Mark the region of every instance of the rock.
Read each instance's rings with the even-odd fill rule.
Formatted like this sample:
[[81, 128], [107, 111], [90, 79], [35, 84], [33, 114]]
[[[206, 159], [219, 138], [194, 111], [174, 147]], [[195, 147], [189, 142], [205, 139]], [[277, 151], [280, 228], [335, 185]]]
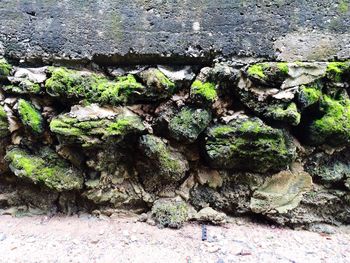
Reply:
[[170, 79], [175, 82], [189, 82], [193, 80], [195, 76], [195, 74], [190, 66], [186, 66], [182, 67], [181, 66], [175, 67], [166, 66], [162, 65], [158, 65], [157, 67], [164, 75]]
[[269, 171], [278, 171], [284, 169], [290, 164], [294, 157], [295, 153], [295, 147], [287, 134], [282, 130], [273, 128], [267, 125], [257, 118], [253, 117], [242, 116], [225, 125], [216, 125], [209, 128], [205, 144], [205, 149], [208, 161], [213, 168], [224, 169], [234, 169], [244, 171], [258, 172], [263, 173]]
[[304, 193], [311, 191], [312, 187], [312, 178], [308, 173], [304, 172], [293, 173], [289, 171], [283, 171], [277, 174], [276, 174], [271, 177], [266, 179], [265, 183], [254, 192], [251, 201], [250, 206], [253, 212], [266, 214], [269, 213], [287, 213], [287, 211], [296, 208], [299, 204], [301, 200]]
[[156, 222], [160, 227], [181, 228], [183, 224], [188, 218], [188, 209], [187, 204], [182, 201], [174, 200], [163, 200], [161, 199], [154, 202], [151, 212], [153, 217]]
[[127, 103], [132, 101], [142, 93], [145, 92], [146, 88], [136, 80], [134, 76], [130, 74], [126, 76], [118, 77], [115, 82], [106, 78], [106, 77], [89, 72], [82, 72], [68, 69], [61, 67], [62, 68], [49, 67], [48, 69], [50, 76], [45, 83], [47, 93], [53, 96], [59, 96], [67, 98], [84, 99], [92, 103], [118, 105]]
[[7, 92], [7, 93], [22, 94], [38, 94], [41, 92], [41, 88], [39, 84], [35, 83], [32, 82], [26, 79], [23, 80], [14, 85], [7, 85], [3, 87], [3, 90]]
[[190, 96], [192, 100], [200, 102], [206, 104], [210, 104], [214, 102], [218, 97], [216, 88], [216, 84], [212, 82], [201, 82], [203, 81], [196, 79], [191, 86], [190, 92]]
[[142, 153], [136, 165], [141, 179], [145, 187], [146, 191], [159, 191], [166, 185], [178, 186], [180, 181], [184, 178], [189, 168], [188, 162], [183, 155], [168, 145], [160, 138], [152, 135], [143, 135], [139, 141], [139, 147]]
[[6, 59], [0, 57], [0, 80], [5, 78], [10, 74], [12, 70], [12, 66], [8, 63]]
[[53, 151], [47, 147], [39, 148], [36, 152], [32, 153], [19, 147], [15, 147], [7, 151], [5, 158], [9, 163], [9, 166], [11, 170], [17, 177], [29, 180], [36, 184], [37, 183], [44, 185], [53, 190], [59, 191], [59, 192], [63, 191], [81, 189], [83, 186], [83, 178], [81, 172], [69, 165], [66, 161], [62, 159]]
[[331, 146], [338, 146], [349, 145], [350, 141], [350, 100], [346, 94], [345, 98], [335, 99], [328, 95], [322, 95], [319, 101], [320, 105], [319, 109], [322, 117], [317, 118], [311, 122], [307, 131], [307, 138], [306, 142], [312, 145], [316, 145], [327, 144]]
[[220, 188], [223, 184], [223, 180], [220, 174], [217, 170], [213, 170], [205, 167], [201, 167], [200, 169], [199, 167], [197, 174], [197, 178], [198, 182], [202, 185], [206, 184], [210, 187], [215, 189], [216, 188]]
[[181, 109], [181, 111], [170, 119], [169, 126], [170, 135], [177, 140], [182, 141], [186, 141], [191, 143], [195, 141], [198, 137], [206, 128], [209, 124], [211, 120], [211, 113], [206, 110], [202, 109], [198, 109], [185, 107]]
[[324, 183], [329, 184], [335, 184], [343, 182], [347, 188], [346, 182], [350, 177], [350, 164], [349, 160], [350, 156], [348, 151], [344, 150], [344, 151], [331, 155], [324, 153], [320, 152], [310, 156], [307, 160], [305, 166], [305, 170], [311, 174], [314, 178], [319, 179]]
[[25, 127], [29, 128], [32, 131], [37, 134], [39, 134], [43, 133], [44, 127], [43, 128], [44, 122], [44, 120], [39, 110], [35, 108], [33, 104], [23, 99], [19, 99], [17, 104], [18, 112], [20, 119]]
[[95, 104], [92, 104], [88, 106], [73, 106], [70, 112], [56, 117], [51, 121], [50, 126], [51, 131], [62, 137], [62, 142], [67, 143], [81, 143], [84, 147], [100, 144], [122, 141], [127, 135], [139, 135], [144, 133], [146, 129], [141, 120], [138, 116], [127, 109], [122, 107], [116, 108], [101, 107]]
[[246, 72], [247, 76], [253, 80], [253, 81], [263, 85], [270, 85], [279, 87], [289, 75], [289, 67], [288, 63], [281, 62], [275, 63], [277, 62], [270, 62], [268, 63], [260, 63], [254, 64], [248, 67]]
[[9, 125], [7, 117], [7, 114], [3, 106], [0, 105], [0, 139], [5, 137], [9, 135], [10, 133], [9, 129]]
[[210, 222], [216, 225], [218, 225], [226, 223], [226, 219], [227, 217], [225, 213], [218, 212], [211, 208], [211, 207], [207, 207], [202, 209], [196, 214], [195, 218], [196, 220], [206, 222]]
[[169, 98], [175, 91], [176, 87], [175, 83], [171, 80], [158, 69], [154, 68], [151, 68], [140, 72], [140, 76], [142, 80], [145, 84], [147, 88], [147, 90], [144, 95], [147, 99], [148, 100], [153, 100]]

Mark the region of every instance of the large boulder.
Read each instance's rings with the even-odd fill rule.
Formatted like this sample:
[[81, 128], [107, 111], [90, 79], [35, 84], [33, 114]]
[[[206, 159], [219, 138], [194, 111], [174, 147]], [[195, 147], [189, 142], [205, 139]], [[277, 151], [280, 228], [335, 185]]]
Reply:
[[295, 153], [295, 148], [289, 136], [284, 130], [273, 128], [267, 125], [256, 117], [241, 116], [225, 125], [215, 125], [208, 130], [205, 146], [205, 150], [208, 161], [212, 167], [222, 169], [230, 169], [263, 173], [270, 171], [278, 171], [284, 169], [290, 164], [294, 157]]

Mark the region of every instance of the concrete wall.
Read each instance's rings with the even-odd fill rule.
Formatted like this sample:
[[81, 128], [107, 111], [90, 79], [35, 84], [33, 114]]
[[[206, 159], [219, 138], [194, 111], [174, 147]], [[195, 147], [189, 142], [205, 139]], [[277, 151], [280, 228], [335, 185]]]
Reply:
[[9, 57], [34, 61], [43, 59], [49, 61], [57, 58], [94, 60], [103, 63], [116, 63], [125, 62], [126, 55], [130, 62], [148, 62], [163, 58], [163, 62], [192, 62], [209, 60], [220, 55], [227, 57], [242, 56], [264, 57], [269, 59], [288, 60], [322, 60], [350, 58], [350, 7], [349, 0], [277, 0], [271, 1], [261, 0], [257, 1], [249, 0], [185, 0], [181, 1], [171, 0], [67, 0], [63, 1], [45, 0], [0, 0], [0, 49]]

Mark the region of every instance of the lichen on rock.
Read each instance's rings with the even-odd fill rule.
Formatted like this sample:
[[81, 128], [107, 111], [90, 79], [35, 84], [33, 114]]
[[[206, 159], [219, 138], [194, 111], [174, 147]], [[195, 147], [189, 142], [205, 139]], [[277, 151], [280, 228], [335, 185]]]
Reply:
[[244, 171], [260, 172], [263, 173], [270, 170], [275, 171], [281, 170], [287, 167], [293, 159], [295, 154], [295, 149], [289, 137], [283, 130], [272, 128], [264, 123], [256, 117], [252, 118], [246, 116], [242, 116], [225, 125], [215, 125], [209, 129], [205, 145], [205, 149], [209, 162], [213, 167], [221, 169], [236, 169]]
[[185, 107], [180, 110], [180, 112], [174, 115], [171, 119], [169, 123], [169, 127], [170, 135], [177, 140], [182, 141], [194, 142], [198, 137], [207, 127], [211, 120], [211, 113], [204, 109], [200, 109]]
[[43, 125], [44, 120], [39, 110], [36, 109], [33, 105], [33, 104], [23, 99], [19, 99], [18, 104], [18, 113], [21, 120], [23, 124], [34, 132], [38, 134], [42, 133], [44, 128]]
[[36, 184], [38, 183], [58, 192], [72, 190], [77, 190], [83, 188], [83, 178], [81, 172], [70, 165], [64, 160], [57, 155], [54, 151], [47, 147], [40, 148], [37, 152], [33, 153], [18, 147], [14, 147], [6, 152], [5, 160], [9, 162], [9, 166], [11, 170], [17, 177], [26, 179]]
[[258, 83], [266, 85], [266, 84], [270, 84], [274, 86], [278, 86], [282, 84], [284, 80], [288, 77], [289, 69], [288, 63], [282, 62], [267, 62], [263, 63], [257, 63], [250, 66], [248, 68], [246, 72], [248, 76], [249, 77], [254, 81]]

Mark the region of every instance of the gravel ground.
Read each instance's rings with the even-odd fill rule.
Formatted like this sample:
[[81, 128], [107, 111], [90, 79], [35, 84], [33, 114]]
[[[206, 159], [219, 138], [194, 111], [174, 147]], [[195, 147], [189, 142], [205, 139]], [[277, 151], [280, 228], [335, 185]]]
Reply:
[[272, 262], [313, 262], [332, 262], [336, 263], [350, 262], [350, 227], [344, 227], [332, 229], [335, 233], [331, 235], [305, 231], [300, 231], [253, 223], [243, 219], [239, 219], [232, 223], [220, 227], [212, 226], [207, 226], [208, 236], [208, 241], [201, 241], [201, 226], [196, 223], [186, 224], [181, 230], [162, 229], [139, 222], [134, 217], [126, 217], [114, 219], [100, 219], [86, 215], [81, 216], [48, 218], [43, 216], [16, 218], [8, 216], [0, 216], [0, 262], [99, 262], [174, 262], [178, 263], [199, 262]]

